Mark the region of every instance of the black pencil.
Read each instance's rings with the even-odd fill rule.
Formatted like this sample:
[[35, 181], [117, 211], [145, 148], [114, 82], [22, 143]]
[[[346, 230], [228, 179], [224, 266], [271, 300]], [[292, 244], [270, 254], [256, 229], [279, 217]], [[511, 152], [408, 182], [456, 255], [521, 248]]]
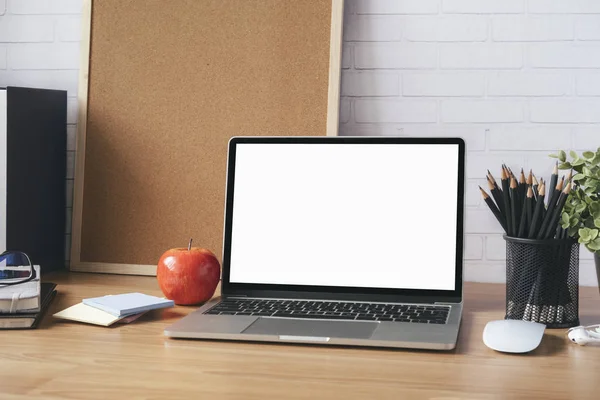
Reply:
[[500, 189], [495, 179], [492, 174], [488, 169], [487, 171], [488, 173], [487, 178], [493, 183], [494, 187], [500, 190]]
[[506, 225], [500, 212], [490, 197], [480, 185], [479, 188], [486, 203], [494, 215], [505, 231], [506, 231]]
[[[553, 215], [553, 212], [558, 201], [563, 187], [563, 179], [557, 183], [557, 184], [552, 193], [548, 202], [547, 208], [538, 234], [537, 239], [543, 239], [545, 235]], [[549, 187], [549, 194], [552, 189]]]
[[502, 191], [504, 204], [505, 208], [505, 215], [506, 219], [507, 235], [511, 235], [512, 230], [511, 221], [511, 214], [510, 197], [509, 186], [508, 173], [507, 169], [503, 165], [501, 176]]
[[534, 192], [531, 186], [528, 189], [526, 203], [526, 226], [528, 230], [531, 226], [533, 213], [534, 213], [534, 200], [535, 202], [534, 196]]
[[553, 190], [556, 187], [558, 179], [558, 161], [557, 161], [553, 169], [553, 171], [551, 175], [550, 185], [548, 188], [549, 191]]
[[555, 232], [556, 226], [562, 213], [562, 210], [566, 202], [568, 196], [571, 190], [571, 183], [568, 183], [565, 188], [562, 192], [553, 213], [545, 235], [545, 239], [551, 238], [552, 234]]
[[514, 176], [511, 169], [505, 164], [503, 164], [504, 170], [506, 171], [506, 175], [508, 179], [509, 185], [510, 188], [510, 181]]
[[536, 237], [540, 223], [542, 210], [544, 208], [545, 192], [545, 184], [541, 183], [538, 194], [538, 198], [536, 202], [535, 208], [531, 220], [531, 225], [529, 229], [528, 238], [532, 239]]
[[511, 199], [510, 200], [512, 213], [511, 211], [511, 236], [516, 236], [518, 231], [519, 223], [520, 211], [519, 213], [520, 207], [518, 201], [518, 195], [517, 193], [518, 187], [516, 179], [511, 178], [510, 189], [510, 195]]
[[[531, 217], [533, 213], [533, 208], [535, 203], [534, 203], [537, 197], [536, 189], [533, 188], [534, 178], [533, 172], [531, 168], [526, 182], [527, 186], [525, 196], [526, 197], [525, 202], [526, 210], [527, 208], [526, 214], [526, 218], [528, 218], [526, 222], [526, 231], [530, 227], [531, 223]], [[527, 198], [530, 188], [532, 191], [532, 200], [529, 202], [527, 202]]]
[[573, 171], [572, 168], [569, 172], [569, 173], [565, 179], [565, 184], [568, 183], [570, 183], [573, 175]]
[[516, 180], [516, 177], [513, 172], [511, 168], [507, 166], [506, 167], [509, 177], [509, 179], [511, 178], [515, 178]]
[[557, 239], [561, 239], [563, 230], [564, 230], [560, 224], [557, 224], [557, 225], [554, 237]]
[[527, 221], [528, 210], [530, 210], [530, 206], [533, 196], [532, 188], [528, 187], [524, 202], [521, 211], [519, 226], [519, 230], [516, 237], [522, 238], [526, 237], [526, 233]]
[[502, 196], [501, 190], [498, 188], [497, 184], [494, 184], [490, 177], [487, 177], [488, 186], [489, 188], [493, 198], [504, 221], [506, 220], [506, 213]]
[[518, 199], [517, 199], [519, 204], [523, 204], [526, 197], [527, 188], [526, 177], [525, 177], [523, 169], [521, 169], [518, 185]]
[[[540, 217], [540, 221], [543, 221], [544, 217], [545, 219], [546, 207], [544, 206], [541, 211], [542, 211]], [[546, 182], [544, 178], [540, 178], [540, 185], [542, 185], [543, 184], [546, 189], [547, 185]], [[539, 192], [538, 190], [538, 194], [539, 196]], [[541, 222], [540, 223], [541, 225]]]
[[532, 183], [533, 189], [534, 199], [537, 200], [538, 193], [539, 183], [535, 176], [536, 175], [532, 175]]
[[[532, 190], [533, 192], [533, 201], [532, 199], [530, 210], [531, 208], [531, 218], [533, 215], [537, 200], [537, 198], [539, 195], [539, 186], [538, 189], [534, 190]], [[528, 230], [531, 225], [531, 221], [529, 221], [528, 226]]]

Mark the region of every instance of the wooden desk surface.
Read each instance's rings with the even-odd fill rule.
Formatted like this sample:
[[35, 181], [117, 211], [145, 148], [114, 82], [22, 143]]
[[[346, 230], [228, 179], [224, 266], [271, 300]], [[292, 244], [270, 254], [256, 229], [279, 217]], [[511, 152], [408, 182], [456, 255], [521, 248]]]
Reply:
[[[527, 355], [506, 355], [486, 348], [481, 339], [486, 321], [504, 318], [504, 285], [467, 283], [464, 314], [458, 347], [450, 352], [346, 348], [293, 345], [183, 340], [170, 339], [163, 336], [163, 328], [196, 308], [178, 307], [150, 312], [134, 323], [106, 328], [54, 319], [51, 314], [79, 302], [82, 298], [132, 291], [161, 295], [155, 278], [74, 273], [61, 273], [44, 278], [58, 283], [59, 292], [38, 330], [2, 331], [0, 386], [0, 399], [56, 398], [109, 400], [113, 398], [144, 399], [212, 398], [221, 399], [308, 398], [409, 399], [570, 399], [599, 398], [600, 346], [580, 347], [567, 341], [564, 329], [547, 331], [539, 349]], [[583, 324], [600, 323], [600, 296], [597, 288], [582, 288], [580, 313]]]

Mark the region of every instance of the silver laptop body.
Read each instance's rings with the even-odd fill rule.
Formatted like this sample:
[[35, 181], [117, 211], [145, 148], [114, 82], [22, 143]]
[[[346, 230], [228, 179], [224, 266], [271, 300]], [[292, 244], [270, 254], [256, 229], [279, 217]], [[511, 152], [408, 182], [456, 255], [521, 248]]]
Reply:
[[229, 141], [221, 295], [165, 329], [164, 334], [172, 338], [228, 340], [451, 350], [456, 347], [462, 312], [463, 224], [465, 144], [460, 138], [355, 137], [235, 137]]

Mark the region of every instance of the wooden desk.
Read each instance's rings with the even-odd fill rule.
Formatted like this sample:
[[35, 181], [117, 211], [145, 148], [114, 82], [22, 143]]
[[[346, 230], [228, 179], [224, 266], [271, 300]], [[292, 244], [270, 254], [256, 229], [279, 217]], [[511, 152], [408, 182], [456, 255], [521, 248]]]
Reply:
[[[548, 330], [539, 349], [528, 355], [509, 355], [497, 353], [485, 347], [481, 340], [483, 327], [488, 320], [503, 318], [504, 285], [466, 283], [465, 311], [458, 345], [455, 351], [447, 352], [320, 347], [315, 346], [179, 340], [163, 337], [165, 327], [194, 309], [189, 306], [151, 312], [130, 325], [118, 325], [107, 328], [56, 320], [50, 315], [78, 302], [83, 298], [132, 291], [161, 295], [155, 278], [64, 273], [45, 277], [57, 283], [59, 292], [40, 327], [35, 330], [3, 331], [1, 347], [0, 399], [59, 398], [108, 400], [113, 398], [144, 399], [210, 398], [221, 399], [305, 398], [376, 399], [500, 399], [511, 398], [546, 399], [572, 399], [597, 398], [600, 394], [600, 346], [580, 347], [565, 340], [565, 330]], [[582, 288], [580, 315], [583, 324], [600, 323], [600, 296], [597, 288]]]

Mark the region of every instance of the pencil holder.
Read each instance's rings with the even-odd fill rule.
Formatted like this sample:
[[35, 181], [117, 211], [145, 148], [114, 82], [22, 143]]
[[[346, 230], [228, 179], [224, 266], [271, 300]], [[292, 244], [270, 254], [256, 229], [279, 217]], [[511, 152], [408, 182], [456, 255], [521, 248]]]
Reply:
[[506, 247], [506, 314], [505, 319], [515, 319], [531, 321], [545, 324], [547, 328], [567, 328], [579, 325], [578, 303], [579, 273], [579, 243], [571, 238], [561, 239], [538, 240], [509, 237], [505, 235]]

